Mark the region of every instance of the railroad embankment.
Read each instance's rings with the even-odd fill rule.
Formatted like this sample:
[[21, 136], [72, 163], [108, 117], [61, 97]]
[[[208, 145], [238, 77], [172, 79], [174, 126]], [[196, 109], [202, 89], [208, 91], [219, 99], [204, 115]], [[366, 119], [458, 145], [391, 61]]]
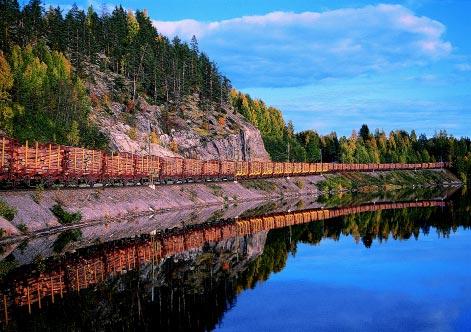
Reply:
[[404, 188], [442, 186], [459, 184], [459, 180], [447, 170], [427, 170], [425, 171], [399, 171], [368, 173], [332, 174], [299, 177], [249, 180], [238, 182], [213, 182], [166, 185], [157, 186], [153, 189], [146, 186], [98, 188], [62, 188], [47, 190], [38, 189], [4, 192], [0, 194], [0, 231], [2, 236], [29, 235], [52, 228], [59, 229], [75, 224], [84, 224], [103, 221], [109, 223], [139, 216], [168, 211], [199, 209], [210, 206], [219, 206], [223, 209], [246, 202], [262, 202], [268, 200], [286, 199], [296, 197], [315, 197], [324, 192], [341, 191], [380, 191]]

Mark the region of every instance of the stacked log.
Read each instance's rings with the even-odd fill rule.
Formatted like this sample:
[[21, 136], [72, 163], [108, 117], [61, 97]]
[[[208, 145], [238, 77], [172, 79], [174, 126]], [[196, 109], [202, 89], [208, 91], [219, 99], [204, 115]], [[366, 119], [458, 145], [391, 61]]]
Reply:
[[262, 169], [261, 162], [253, 161], [249, 163], [249, 177], [258, 177], [261, 175]]
[[285, 166], [283, 166], [284, 170], [283, 171], [284, 175], [288, 176], [292, 174], [293, 172], [293, 163], [286, 162], [282, 164]]
[[110, 155], [105, 155], [104, 159], [105, 161], [104, 170], [103, 175], [104, 173], [105, 178], [112, 179], [128, 179], [134, 177], [134, 156], [129, 153], [113, 153]]
[[66, 152], [65, 175], [67, 179], [71, 177], [78, 178], [96, 179], [102, 176], [103, 168], [103, 152], [98, 150], [91, 150], [82, 148], [74, 147], [67, 147]]
[[13, 158], [14, 145], [14, 141], [7, 137], [0, 135], [0, 181], [8, 178], [10, 174], [11, 169], [11, 165]]
[[221, 161], [220, 168], [221, 166], [220, 172], [221, 176], [229, 177], [233, 177], [236, 172], [236, 163], [233, 161]]
[[220, 168], [219, 165], [219, 161], [215, 160], [204, 161], [202, 172], [204, 177], [215, 177], [219, 175]]
[[293, 174], [296, 175], [302, 174], [302, 163], [293, 163]]
[[19, 145], [14, 150], [13, 159], [14, 159], [12, 171], [16, 176], [21, 178], [26, 177], [35, 177], [40, 176], [43, 178], [56, 178], [62, 175], [63, 171], [63, 165], [65, 153], [65, 147], [60, 145], [46, 144], [40, 144], [36, 141], [31, 147], [27, 141], [26, 141], [25, 145]]
[[175, 180], [176, 179], [181, 179], [183, 174], [183, 159], [181, 158], [163, 157], [161, 159], [161, 173], [160, 175], [161, 179], [166, 180], [171, 179]]
[[238, 177], [244, 177], [248, 176], [249, 172], [249, 162], [241, 161], [236, 161], [236, 170], [235, 175]]
[[274, 163], [272, 162], [263, 162], [262, 165], [262, 175], [266, 177], [273, 175], [274, 169]]
[[160, 158], [156, 156], [149, 155], [145, 156], [135, 156], [135, 176], [141, 178], [158, 178], [160, 173]]
[[273, 174], [279, 176], [283, 175], [284, 170], [283, 163], [281, 162], [275, 162], [274, 165], [273, 170]]
[[203, 162], [202, 160], [192, 159], [184, 159], [183, 168], [183, 176], [187, 178], [198, 178], [202, 176], [203, 166]]

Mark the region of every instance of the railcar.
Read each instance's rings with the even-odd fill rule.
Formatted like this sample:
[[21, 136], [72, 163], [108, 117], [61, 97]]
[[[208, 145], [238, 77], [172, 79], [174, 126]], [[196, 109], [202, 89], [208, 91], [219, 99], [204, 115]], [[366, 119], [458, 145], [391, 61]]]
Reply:
[[161, 157], [160, 159], [161, 165], [161, 169], [160, 173], [159, 180], [164, 182], [173, 181], [183, 181], [183, 169], [184, 159], [180, 158], [170, 157]]
[[284, 172], [284, 164], [281, 162], [275, 162], [273, 168], [273, 175], [277, 177], [283, 176]]
[[283, 176], [291, 176], [293, 173], [293, 163], [288, 162], [284, 162], [283, 165]]
[[202, 177], [206, 179], [215, 179], [220, 177], [220, 171], [222, 174], [221, 169], [220, 162], [216, 160], [209, 160], [203, 162], [202, 171]]
[[293, 162], [293, 173], [292, 171], [293, 176], [300, 175], [302, 174], [302, 163], [295, 162], [294, 164]]
[[11, 167], [13, 160], [13, 155], [14, 151], [15, 141], [5, 136], [0, 136], [1, 143], [0, 160], [0, 181], [4, 181], [10, 178]]
[[104, 154], [104, 161], [103, 180], [107, 182], [114, 183], [125, 183], [134, 179], [134, 155], [129, 153], [118, 152], [120, 153], [111, 153], [110, 155]]
[[302, 171], [301, 171], [303, 175], [307, 175], [310, 174], [310, 167], [309, 163], [305, 163], [307, 162], [303, 163], [302, 164]]
[[236, 166], [236, 170], [235, 175], [237, 178], [244, 178], [248, 177], [249, 173], [249, 162], [243, 161], [237, 161], [235, 162]]
[[182, 180], [190, 180], [194, 181], [202, 177], [203, 175], [203, 160], [193, 159], [183, 159], [183, 172], [182, 176], [183, 176]]
[[150, 181], [159, 180], [160, 170], [160, 158], [156, 156], [149, 155], [139, 156], [136, 155], [134, 161], [135, 179], [143, 183]]
[[248, 163], [249, 165], [249, 170], [248, 177], [253, 178], [260, 177], [262, 173], [262, 166], [261, 162], [256, 161], [252, 161]]
[[231, 179], [235, 178], [236, 172], [236, 162], [234, 161], [229, 161], [225, 160], [220, 162], [220, 174], [221, 178], [226, 179]]
[[272, 162], [262, 162], [262, 176], [265, 177], [272, 177], [274, 172], [274, 163]]
[[14, 148], [11, 169], [12, 180], [29, 183], [38, 181], [41, 182], [47, 182], [61, 180], [62, 178], [64, 168], [65, 148], [64, 146], [52, 144], [41, 144], [36, 142], [31, 147], [27, 140], [25, 145], [16, 145]]
[[97, 181], [100, 181], [103, 175], [103, 152], [98, 150], [92, 150], [75, 147], [65, 147], [65, 159], [63, 173], [64, 181], [81, 182], [86, 182], [91, 184]]

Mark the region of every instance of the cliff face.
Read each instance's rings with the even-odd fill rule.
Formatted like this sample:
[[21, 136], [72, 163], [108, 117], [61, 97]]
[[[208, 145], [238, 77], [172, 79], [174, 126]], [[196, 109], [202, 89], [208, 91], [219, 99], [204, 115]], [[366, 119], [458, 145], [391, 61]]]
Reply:
[[[110, 140], [111, 150], [144, 154], [149, 153], [161, 156], [181, 156], [190, 158], [209, 159], [254, 160], [259, 161], [270, 160], [269, 156], [265, 149], [259, 130], [247, 121], [229, 105], [201, 105], [198, 94], [194, 94], [177, 102], [170, 102], [164, 105], [152, 105], [148, 99], [141, 96], [134, 101], [123, 101], [112, 97], [122, 92], [116, 90], [116, 81], [124, 81], [119, 75], [100, 72], [97, 68], [91, 65], [88, 84], [93, 106], [91, 120], [97, 123], [102, 131]], [[120, 85], [120, 90], [126, 90], [126, 81]]]

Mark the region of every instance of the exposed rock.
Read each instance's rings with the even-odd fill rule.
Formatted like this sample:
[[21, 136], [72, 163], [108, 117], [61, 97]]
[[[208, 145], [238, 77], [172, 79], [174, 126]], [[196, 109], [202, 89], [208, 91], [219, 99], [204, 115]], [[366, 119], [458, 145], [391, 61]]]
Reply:
[[170, 102], [164, 105], [152, 105], [144, 97], [139, 97], [134, 101], [111, 101], [112, 96], [123, 91], [113, 91], [116, 80], [124, 80], [115, 74], [106, 75], [95, 66], [90, 65], [88, 87], [92, 99], [93, 109], [91, 116], [91, 120], [97, 123], [102, 131], [110, 140], [110, 148], [115, 151], [128, 152], [140, 154], [152, 154], [162, 156], [181, 156], [201, 159], [270, 160], [259, 131], [229, 105], [201, 105], [199, 97], [196, 93], [177, 102]]
[[46, 206], [36, 203], [33, 199], [30, 192], [19, 193], [13, 192], [11, 193], [5, 193], [2, 198], [7, 204], [17, 209], [17, 213], [11, 223], [18, 228], [22, 225], [26, 226], [26, 231], [31, 232], [42, 229], [46, 229], [51, 227], [60, 226], [60, 224], [57, 219]]
[[0, 229], [4, 230], [3, 231], [3, 235], [6, 236], [19, 235], [20, 232], [18, 230], [15, 226], [8, 221], [2, 217], [0, 215]]

